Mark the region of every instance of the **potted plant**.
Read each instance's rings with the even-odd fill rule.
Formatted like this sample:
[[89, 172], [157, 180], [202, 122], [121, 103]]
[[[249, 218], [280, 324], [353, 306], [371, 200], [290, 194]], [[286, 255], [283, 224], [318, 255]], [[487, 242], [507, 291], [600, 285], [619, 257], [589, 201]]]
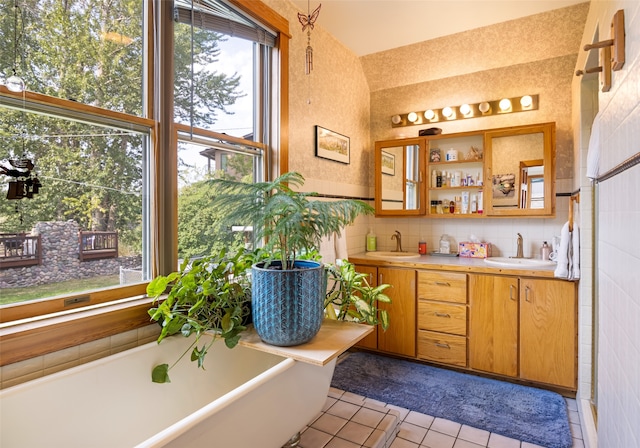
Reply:
[[294, 190], [304, 184], [304, 177], [298, 172], [287, 172], [271, 182], [247, 183], [219, 179], [210, 181], [217, 184], [218, 193], [214, 201], [230, 224], [252, 226], [256, 240], [263, 240], [266, 259], [252, 266], [252, 319], [257, 333], [264, 342], [274, 345], [287, 346], [302, 344], [312, 339], [319, 331], [324, 315], [324, 300], [326, 292], [326, 274], [324, 266], [317, 261], [300, 259], [305, 255], [317, 249], [322, 238], [341, 232], [346, 225], [351, 225], [359, 214], [372, 214], [375, 209], [361, 201], [348, 199], [333, 201], [312, 199], [317, 193], [307, 193]]
[[[160, 383], [169, 382], [168, 371], [191, 350], [191, 361], [197, 361], [198, 367], [202, 367], [208, 350], [218, 337], [224, 339], [226, 346], [232, 348], [236, 346], [240, 338], [240, 334], [250, 321], [251, 311], [251, 286], [248, 271], [254, 261], [254, 255], [241, 251], [233, 255], [228, 255], [224, 252], [194, 260], [185, 259], [179, 270], [166, 276], [159, 276], [152, 280], [147, 287], [147, 294], [154, 299], [155, 306], [149, 310], [150, 317], [162, 325], [162, 329], [158, 339], [159, 344], [165, 337], [177, 334], [187, 337], [196, 334], [192, 344], [181, 357], [170, 366], [162, 363], [152, 370], [152, 381]], [[214, 336], [208, 342], [199, 347], [200, 338], [206, 331]], [[164, 295], [169, 286], [169, 294]]]
[[350, 320], [375, 326], [379, 324], [385, 332], [389, 325], [389, 317], [387, 311], [378, 308], [378, 302], [391, 303], [391, 299], [383, 292], [391, 285], [383, 284], [374, 287], [369, 284], [366, 278], [368, 274], [358, 273], [353, 264], [345, 260], [339, 260], [335, 265], [329, 264], [327, 268], [331, 285], [327, 291], [325, 301], [326, 316], [331, 319], [342, 320]]

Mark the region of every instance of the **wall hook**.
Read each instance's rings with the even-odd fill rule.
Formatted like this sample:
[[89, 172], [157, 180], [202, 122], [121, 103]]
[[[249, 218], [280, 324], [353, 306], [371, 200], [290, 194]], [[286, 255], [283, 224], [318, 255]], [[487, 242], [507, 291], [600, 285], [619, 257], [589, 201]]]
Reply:
[[593, 49], [606, 48], [611, 47], [611, 66], [613, 71], [617, 71], [623, 68], [625, 61], [625, 39], [624, 16], [624, 10], [618, 10], [613, 16], [611, 24], [611, 39], [605, 40], [591, 44], [587, 44], [583, 47], [585, 51], [589, 51]]

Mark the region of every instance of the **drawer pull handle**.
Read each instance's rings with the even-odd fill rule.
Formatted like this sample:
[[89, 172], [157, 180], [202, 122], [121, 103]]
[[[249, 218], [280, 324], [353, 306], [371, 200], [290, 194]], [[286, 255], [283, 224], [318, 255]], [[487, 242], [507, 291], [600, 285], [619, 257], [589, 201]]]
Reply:
[[450, 349], [450, 346], [448, 344], [444, 343], [436, 342], [435, 344], [436, 346], [441, 348]]
[[514, 288], [514, 286], [512, 285], [509, 286], [510, 290], [510, 300], [516, 300], [513, 294]]
[[449, 286], [447, 287], [451, 286], [450, 283], [441, 281], [436, 281], [435, 284], [441, 286]]
[[434, 314], [438, 317], [449, 318], [451, 317], [450, 314], [446, 313], [435, 312]]

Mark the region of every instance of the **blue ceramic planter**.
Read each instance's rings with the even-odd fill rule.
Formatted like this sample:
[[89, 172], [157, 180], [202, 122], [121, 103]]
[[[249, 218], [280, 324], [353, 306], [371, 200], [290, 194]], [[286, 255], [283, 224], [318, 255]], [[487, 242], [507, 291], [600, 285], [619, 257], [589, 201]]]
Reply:
[[264, 269], [264, 263], [258, 263], [252, 267], [252, 313], [253, 323], [257, 333], [264, 342], [278, 346], [290, 346], [302, 344], [309, 341], [317, 334], [320, 329], [324, 315], [324, 299], [326, 291], [326, 273], [323, 265], [314, 261], [295, 261], [294, 270], [280, 270], [281, 262], [271, 262], [268, 268]]

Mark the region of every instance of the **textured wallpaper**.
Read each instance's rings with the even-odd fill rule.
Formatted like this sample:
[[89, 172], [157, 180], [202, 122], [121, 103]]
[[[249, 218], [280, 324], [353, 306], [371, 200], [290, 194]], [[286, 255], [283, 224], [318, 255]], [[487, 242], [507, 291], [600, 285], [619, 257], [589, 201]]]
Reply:
[[[305, 75], [305, 51], [307, 44], [307, 33], [303, 31], [297, 17], [298, 10], [289, 0], [264, 0], [265, 3], [288, 20], [292, 37], [290, 44], [290, 94], [289, 101], [290, 111], [289, 170], [301, 172], [318, 192], [338, 194], [327, 190], [331, 187], [315, 181], [329, 181], [333, 184], [344, 184], [350, 186], [360, 186], [360, 195], [368, 192], [369, 172], [373, 170], [374, 162], [370, 145], [370, 98], [368, 85], [359, 58], [323, 29], [321, 13], [311, 34], [314, 61], [313, 72], [309, 75]], [[350, 138], [350, 163], [346, 164], [315, 157], [315, 124], [346, 136]], [[343, 194], [355, 194], [359, 190], [347, 188], [341, 188]]]

